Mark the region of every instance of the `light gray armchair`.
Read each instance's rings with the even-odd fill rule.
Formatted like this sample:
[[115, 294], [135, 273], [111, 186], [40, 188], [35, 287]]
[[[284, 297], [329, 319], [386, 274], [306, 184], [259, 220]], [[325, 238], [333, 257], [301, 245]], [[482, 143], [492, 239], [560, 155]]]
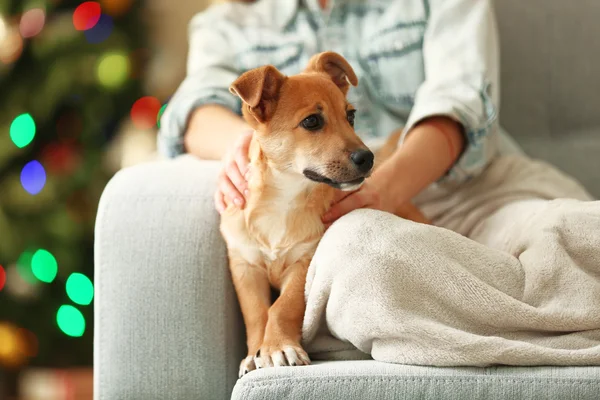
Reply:
[[[225, 246], [218, 234], [218, 214], [213, 210], [212, 199], [218, 164], [199, 161], [187, 156], [177, 160], [145, 164], [119, 172], [107, 187], [101, 201], [97, 220], [96, 255], [95, 390], [97, 400], [190, 400], [229, 399], [232, 392], [235, 399], [498, 399], [600, 399], [600, 368], [588, 367], [567, 368], [551, 367], [521, 368], [430, 368], [385, 364], [372, 361], [327, 362], [308, 367], [267, 369], [254, 372], [237, 381], [237, 368], [245, 350], [241, 317], [226, 263]], [[600, 9], [597, 0], [496, 0], [502, 43], [502, 124], [530, 154], [553, 162], [569, 173], [578, 177], [596, 196], [600, 196]]]

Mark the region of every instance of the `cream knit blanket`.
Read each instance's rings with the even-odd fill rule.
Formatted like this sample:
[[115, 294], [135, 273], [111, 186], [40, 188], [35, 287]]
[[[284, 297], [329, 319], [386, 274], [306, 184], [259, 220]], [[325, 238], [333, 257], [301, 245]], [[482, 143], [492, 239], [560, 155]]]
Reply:
[[579, 184], [548, 165], [518, 156], [500, 158], [479, 178], [458, 190], [440, 187], [429, 190], [416, 202], [439, 226], [427, 226], [409, 222], [388, 214], [371, 210], [359, 210], [342, 219], [332, 226], [321, 242], [308, 273], [306, 289], [307, 306], [303, 332], [305, 346], [314, 359], [364, 358], [370, 356], [377, 360], [396, 363], [441, 366], [534, 365], [600, 365], [600, 202], [592, 200]]

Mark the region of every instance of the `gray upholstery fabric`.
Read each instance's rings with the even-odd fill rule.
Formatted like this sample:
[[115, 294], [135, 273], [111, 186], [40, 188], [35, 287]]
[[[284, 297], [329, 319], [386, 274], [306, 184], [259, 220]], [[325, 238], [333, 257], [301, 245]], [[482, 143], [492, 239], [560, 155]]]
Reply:
[[227, 398], [237, 378], [239, 361], [245, 349], [243, 338], [244, 329], [226, 261], [225, 246], [218, 231], [218, 215], [211, 200], [216, 178], [216, 163], [202, 162], [184, 157], [176, 161], [144, 165], [126, 170], [116, 175], [103, 194], [97, 219], [96, 235], [95, 370], [95, 391], [97, 399], [105, 400], [223, 399]]
[[597, 22], [600, 18], [600, 5], [597, 0], [496, 0], [495, 4], [501, 36], [501, 124], [522, 146], [528, 154], [548, 160], [581, 180], [596, 197], [600, 196], [600, 136], [600, 26]]
[[[107, 187], [100, 205], [97, 221], [96, 254], [95, 397], [102, 400], [147, 400], [158, 399], [191, 400], [227, 399], [237, 377], [237, 367], [245, 348], [242, 339], [244, 329], [227, 269], [224, 244], [217, 231], [218, 219], [211, 203], [217, 165], [184, 157], [176, 161], [147, 164], [121, 171]], [[549, 160], [580, 179], [596, 196], [600, 196], [600, 105], [599, 77], [600, 53], [600, 7], [597, 0], [496, 0], [502, 42], [502, 124], [530, 154]], [[417, 368], [371, 363], [358, 364], [346, 362], [294, 369], [266, 370], [253, 373], [238, 382], [234, 398], [275, 399], [341, 398], [358, 399], [378, 398], [443, 399], [507, 398], [540, 399], [548, 398], [577, 399], [598, 398], [599, 368], [495, 368], [482, 370]]]
[[254, 372], [241, 379], [236, 386], [232, 396], [233, 400], [270, 400], [289, 399], [298, 400], [327, 399], [362, 400], [372, 399], [383, 400], [399, 399], [422, 400], [440, 399], [453, 400], [474, 400], [507, 399], [532, 400], [549, 399], [572, 400], [597, 400], [600, 392], [600, 368], [580, 367], [559, 368], [555, 367], [516, 368], [512, 367], [474, 368], [437, 368], [389, 364], [372, 361], [345, 361], [320, 363], [310, 367], [266, 369]]

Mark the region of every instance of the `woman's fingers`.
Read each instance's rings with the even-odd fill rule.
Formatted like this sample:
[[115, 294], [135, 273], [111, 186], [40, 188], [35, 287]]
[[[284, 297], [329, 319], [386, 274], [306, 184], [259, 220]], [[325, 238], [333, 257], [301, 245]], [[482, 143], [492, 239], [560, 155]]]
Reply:
[[224, 199], [223, 193], [219, 190], [217, 190], [214, 196], [215, 206], [217, 210], [220, 214], [224, 212], [226, 208], [226, 205]]
[[242, 194], [247, 190], [248, 186], [247, 182], [239, 168], [237, 162], [230, 162], [226, 167], [225, 172], [227, 177], [236, 188], [238, 193]]
[[226, 174], [223, 174], [219, 182], [219, 190], [229, 201], [234, 203], [237, 207], [243, 207], [244, 203], [244, 199], [241, 193], [237, 189]]
[[248, 153], [253, 134], [253, 131], [249, 131], [244, 133], [243, 133], [238, 142], [237, 151], [235, 152], [234, 159], [238, 166], [239, 170], [243, 176], [247, 173], [248, 167], [250, 162]]
[[336, 204], [324, 215], [322, 219], [325, 224], [331, 223], [343, 216], [356, 209], [365, 207], [367, 204], [367, 198], [362, 191], [357, 191], [346, 197]]

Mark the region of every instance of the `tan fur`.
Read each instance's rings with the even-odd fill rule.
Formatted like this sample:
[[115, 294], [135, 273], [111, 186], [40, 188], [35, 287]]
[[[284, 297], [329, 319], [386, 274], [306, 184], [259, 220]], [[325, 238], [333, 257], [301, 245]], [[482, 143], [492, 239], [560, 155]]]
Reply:
[[[329, 52], [319, 54], [312, 58], [307, 69], [301, 74], [289, 77], [283, 75], [270, 65], [247, 72], [232, 84], [231, 91], [242, 99], [244, 118], [255, 130], [249, 153], [252, 174], [249, 183], [250, 195], [243, 211], [230, 203], [222, 216], [221, 231], [227, 243], [231, 272], [245, 322], [247, 333], [248, 357], [241, 362], [240, 375], [256, 367], [290, 363], [296, 365], [307, 364], [310, 360], [300, 345], [302, 320], [304, 313], [304, 287], [308, 266], [325, 229], [320, 217], [330, 208], [336, 190], [327, 184], [314, 182], [304, 176], [303, 171], [309, 169], [333, 180], [344, 182], [363, 178], [350, 163], [350, 153], [366, 147], [347, 120], [346, 111], [352, 107], [345, 99], [350, 84], [357, 85], [357, 79], [349, 64], [339, 55]], [[313, 113], [321, 113], [325, 119], [325, 126], [318, 132], [310, 132], [300, 126], [300, 122]], [[410, 203], [396, 212], [399, 216], [426, 223], [425, 217]], [[393, 153], [400, 133], [396, 132], [377, 156], [377, 165]], [[270, 286], [280, 290], [280, 297], [271, 305]], [[253, 357], [258, 351], [261, 357]]]

